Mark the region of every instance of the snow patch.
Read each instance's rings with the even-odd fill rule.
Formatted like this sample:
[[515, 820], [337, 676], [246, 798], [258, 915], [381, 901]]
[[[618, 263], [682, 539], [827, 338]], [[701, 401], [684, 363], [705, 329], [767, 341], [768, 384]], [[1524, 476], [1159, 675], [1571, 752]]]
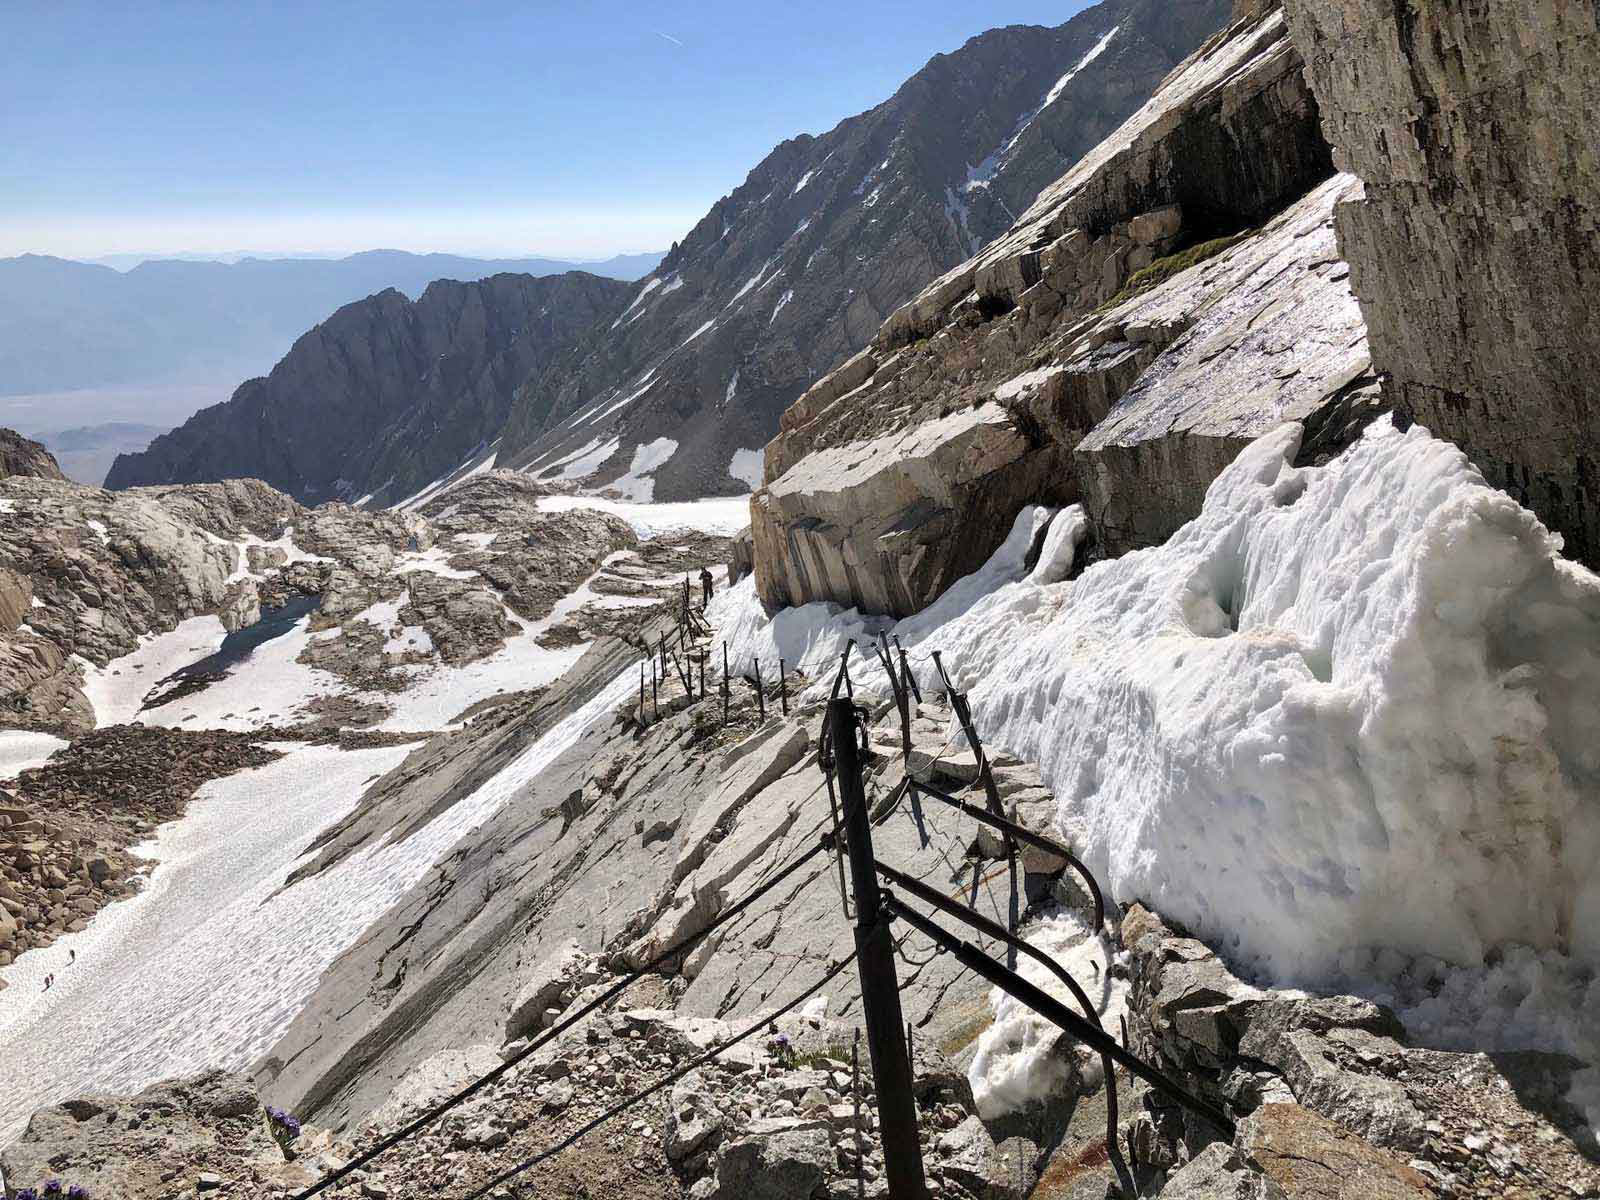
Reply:
[[607, 440], [596, 438], [571, 454], [539, 472], [538, 478], [549, 478], [553, 475], [560, 480], [576, 480], [593, 473], [601, 464], [612, 456], [620, 446], [620, 439], [614, 438]]
[[33, 769], [45, 764], [51, 755], [69, 745], [67, 741], [49, 734], [25, 731], [7, 730], [0, 732], [0, 780], [10, 780], [23, 770]]
[[649, 503], [653, 497], [654, 480], [651, 476], [668, 462], [676, 451], [678, 443], [671, 439], [663, 437], [648, 443], [642, 443], [636, 447], [628, 472], [620, 478], [603, 486], [617, 491], [625, 499], [638, 503]]
[[568, 511], [574, 508], [591, 508], [611, 513], [627, 521], [641, 538], [650, 538], [669, 531], [685, 529], [727, 536], [741, 531], [750, 524], [748, 496], [716, 497], [686, 502], [650, 504], [632, 503], [591, 496], [550, 496], [539, 499], [539, 510], [550, 512]]
[[[991, 1120], [1059, 1094], [1069, 1079], [1069, 1062], [1053, 1049], [1062, 1036], [1059, 1028], [996, 987], [989, 996], [995, 1021], [981, 1034], [968, 1073], [980, 1117]], [[1127, 1013], [1128, 980], [1113, 978], [1107, 943], [1074, 914], [1054, 915], [1020, 931], [1022, 937], [1065, 969], [1086, 993], [1103, 1030], [1117, 1037], [1121, 1018]], [[1018, 974], [1081, 1016], [1085, 1015], [1077, 999], [1057, 975], [1028, 955], [1018, 956]]]

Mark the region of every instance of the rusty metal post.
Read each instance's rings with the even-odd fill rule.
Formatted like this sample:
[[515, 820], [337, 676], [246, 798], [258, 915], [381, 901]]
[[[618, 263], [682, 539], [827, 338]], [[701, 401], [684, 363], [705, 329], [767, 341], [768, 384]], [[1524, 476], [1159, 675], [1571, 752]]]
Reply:
[[883, 910], [872, 843], [872, 826], [864, 789], [855, 707], [851, 701], [835, 699], [828, 704], [828, 719], [845, 823], [857, 916], [855, 935], [858, 966], [889, 1195], [899, 1200], [927, 1200], [909, 1061], [906, 1048], [893, 945], [887, 915]]

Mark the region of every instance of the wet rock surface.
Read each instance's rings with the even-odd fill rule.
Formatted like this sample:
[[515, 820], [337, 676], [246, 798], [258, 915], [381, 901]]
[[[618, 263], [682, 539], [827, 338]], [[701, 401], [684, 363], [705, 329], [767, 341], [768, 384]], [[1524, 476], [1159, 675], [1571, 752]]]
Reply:
[[75, 739], [42, 767], [22, 771], [14, 781], [0, 781], [0, 847], [0, 967], [27, 950], [47, 946], [64, 933], [81, 931], [101, 908], [137, 891], [157, 860], [132, 854], [130, 848], [151, 838], [160, 824], [179, 818], [204, 783], [279, 759], [285, 751], [261, 743], [309, 737], [359, 746], [416, 740], [423, 735], [371, 736], [343, 734], [336, 730], [270, 729], [249, 733], [123, 725], [100, 728]]

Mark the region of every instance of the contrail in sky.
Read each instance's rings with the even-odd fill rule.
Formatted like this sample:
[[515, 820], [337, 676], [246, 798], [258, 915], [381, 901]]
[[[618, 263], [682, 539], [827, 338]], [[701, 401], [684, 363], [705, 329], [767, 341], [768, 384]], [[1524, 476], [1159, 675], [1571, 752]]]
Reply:
[[656, 31], [658, 36], [679, 47], [683, 47], [684, 43], [679, 39], [661, 31]]

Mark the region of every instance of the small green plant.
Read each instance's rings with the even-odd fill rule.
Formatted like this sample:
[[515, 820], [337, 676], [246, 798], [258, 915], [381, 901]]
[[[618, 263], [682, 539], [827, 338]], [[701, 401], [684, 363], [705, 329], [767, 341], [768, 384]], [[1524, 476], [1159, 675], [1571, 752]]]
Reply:
[[1254, 230], [1247, 230], [1236, 234], [1203, 242], [1153, 262], [1148, 266], [1134, 273], [1119, 292], [1093, 310], [1097, 314], [1104, 313], [1157, 286], [1190, 267], [1222, 253], [1251, 235]]
[[301, 1122], [292, 1114], [274, 1107], [267, 1107], [266, 1114], [268, 1129], [287, 1159], [293, 1159], [295, 1155], [293, 1145], [301, 1134]]
[[793, 1070], [797, 1063], [797, 1057], [791, 1041], [786, 1034], [778, 1033], [767, 1040], [766, 1048], [769, 1055], [777, 1066], [785, 1070]]
[[45, 1182], [39, 1189], [29, 1188], [18, 1189], [15, 1200], [81, 1200], [88, 1200], [88, 1191], [80, 1185], [67, 1185], [57, 1179], [52, 1179]]

